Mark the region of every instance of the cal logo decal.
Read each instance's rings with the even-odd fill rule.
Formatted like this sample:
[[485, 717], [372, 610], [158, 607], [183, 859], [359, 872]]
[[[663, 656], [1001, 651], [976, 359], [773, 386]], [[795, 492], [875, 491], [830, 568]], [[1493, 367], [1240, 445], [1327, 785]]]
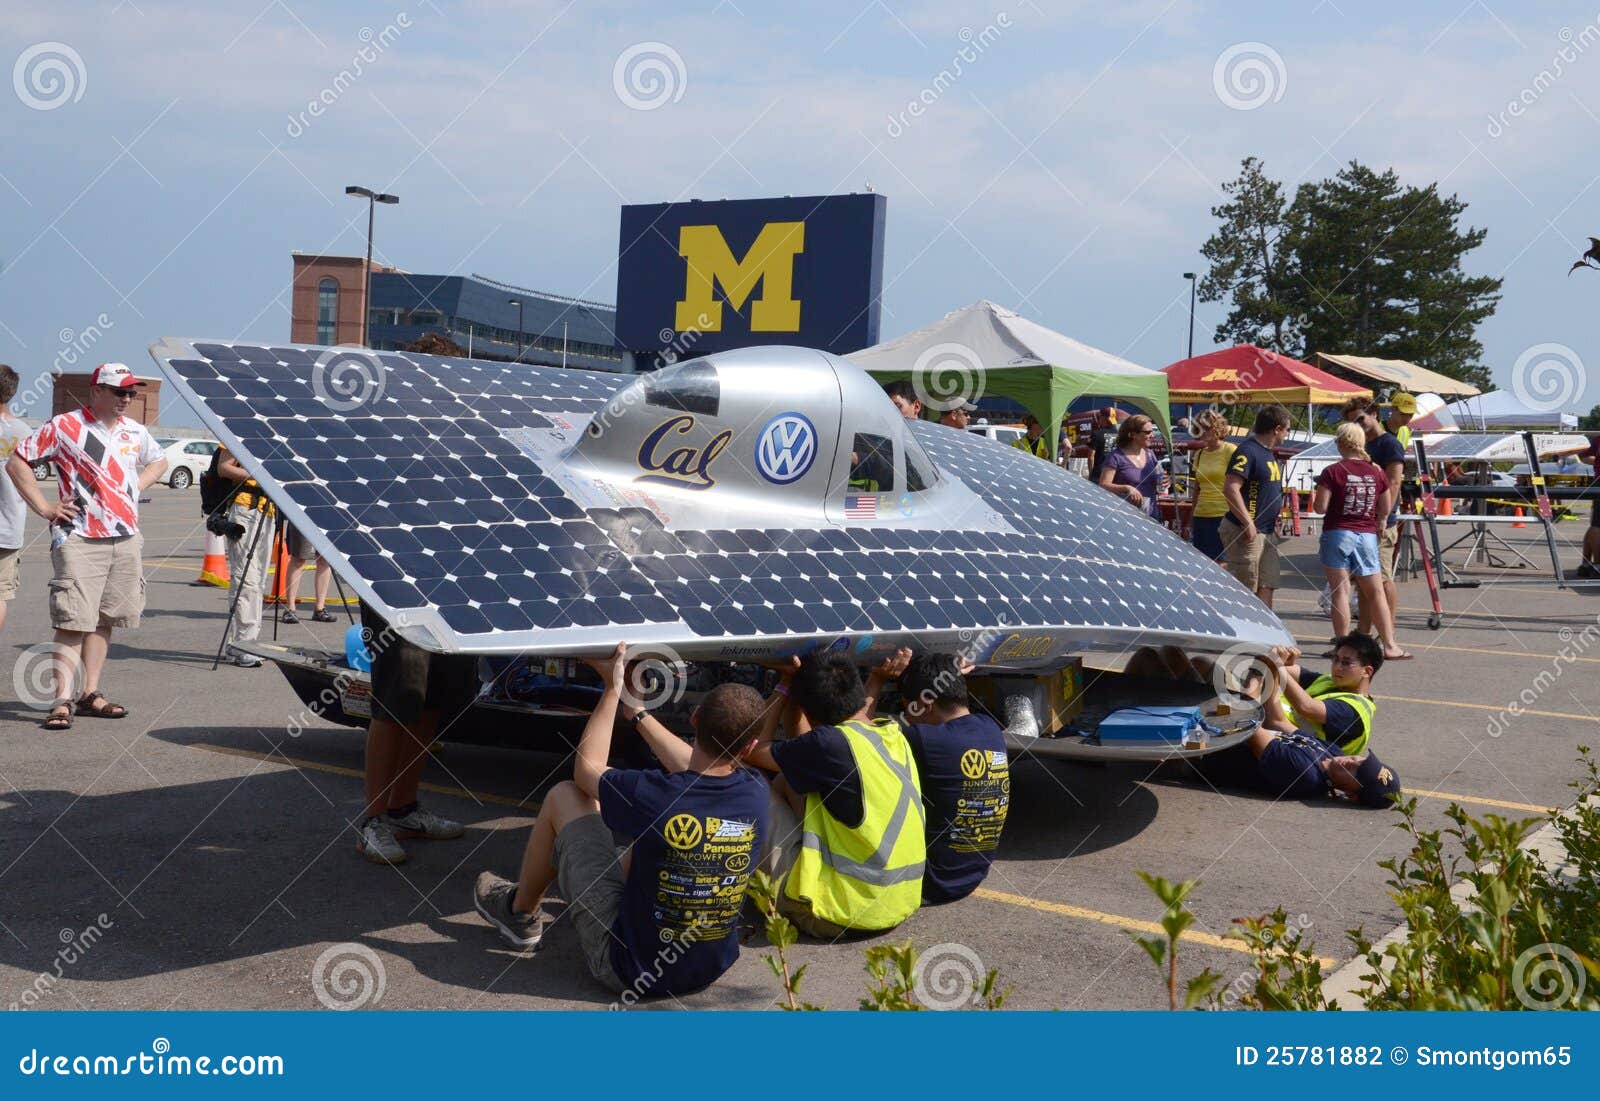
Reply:
[[677, 331], [721, 332], [723, 303], [715, 298], [714, 285], [720, 284], [728, 303], [741, 311], [759, 281], [762, 294], [751, 303], [749, 330], [753, 332], [799, 332], [801, 303], [792, 296], [795, 258], [804, 251], [805, 222], [766, 222], [744, 257], [735, 258], [720, 229], [714, 225], [681, 225], [678, 252], [686, 261], [685, 291], [674, 312]]
[[668, 437], [686, 435], [696, 427], [696, 417], [684, 414], [664, 420], [647, 434], [638, 451], [637, 462], [642, 469], [651, 472], [634, 479], [638, 482], [667, 485], [696, 490], [704, 490], [716, 485], [709, 468], [731, 441], [733, 434], [730, 429], [719, 432], [702, 447], [688, 446], [670, 447]]
[[1010, 634], [998, 645], [990, 656], [990, 660], [1009, 660], [1042, 658], [1048, 656], [1053, 648], [1054, 638], [1050, 635], [1034, 635]]

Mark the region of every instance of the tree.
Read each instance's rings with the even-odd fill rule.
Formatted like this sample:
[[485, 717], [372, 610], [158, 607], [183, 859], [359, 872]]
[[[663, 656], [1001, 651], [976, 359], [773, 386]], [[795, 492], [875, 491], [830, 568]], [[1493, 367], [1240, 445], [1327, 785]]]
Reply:
[[1287, 228], [1286, 207], [1281, 184], [1266, 177], [1260, 161], [1250, 156], [1243, 161], [1239, 177], [1221, 187], [1229, 200], [1210, 211], [1222, 224], [1200, 250], [1211, 265], [1199, 287], [1199, 299], [1209, 302], [1227, 297], [1233, 303], [1229, 315], [1216, 329], [1215, 340], [1232, 344], [1251, 343], [1279, 352], [1289, 352], [1301, 343], [1293, 312], [1285, 300], [1293, 280], [1291, 253], [1281, 246]]
[[424, 354], [458, 357], [465, 357], [467, 352], [447, 336], [433, 332], [428, 332], [406, 346], [402, 350]]
[[1284, 204], [1281, 185], [1267, 177], [1258, 159], [1244, 160], [1239, 178], [1223, 186], [1230, 200], [1211, 211], [1222, 223], [1200, 250], [1212, 264], [1202, 284], [1201, 297], [1208, 301], [1229, 297], [1233, 309], [1217, 330], [1218, 340], [1258, 344], [1305, 359], [1317, 349], [1411, 360], [1447, 375], [1487, 387], [1491, 381], [1474, 331], [1496, 309], [1502, 280], [1468, 276], [1461, 267], [1464, 256], [1483, 242], [1486, 230], [1458, 225], [1467, 205], [1455, 196], [1441, 197], [1436, 185], [1403, 188], [1393, 170], [1378, 173], [1354, 161], [1332, 178], [1299, 186], [1292, 203]]
[[1579, 430], [1587, 432], [1600, 431], [1600, 405], [1596, 405], [1589, 412], [1580, 418], [1578, 425]]
[[1380, 174], [1354, 161], [1332, 179], [1300, 186], [1288, 215], [1288, 243], [1293, 252], [1297, 281], [1289, 297], [1301, 313], [1306, 350], [1343, 351], [1419, 362], [1443, 374], [1487, 388], [1492, 384], [1475, 332], [1478, 324], [1492, 314], [1499, 300], [1500, 278], [1467, 276], [1461, 265], [1464, 256], [1483, 242], [1486, 230], [1458, 227], [1467, 205], [1455, 196], [1441, 197], [1436, 186], [1402, 188], [1393, 169]]

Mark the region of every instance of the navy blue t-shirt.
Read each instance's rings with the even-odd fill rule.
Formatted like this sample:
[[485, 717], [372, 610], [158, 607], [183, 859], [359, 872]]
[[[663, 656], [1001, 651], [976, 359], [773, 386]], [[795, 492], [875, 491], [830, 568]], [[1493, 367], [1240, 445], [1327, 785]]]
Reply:
[[966, 715], [942, 724], [909, 724], [903, 728], [917, 763], [926, 813], [927, 861], [923, 878], [923, 902], [940, 904], [968, 896], [985, 878], [1005, 824], [1010, 794], [1009, 766], [1002, 728], [988, 715]]
[[1247, 437], [1238, 443], [1228, 466], [1228, 475], [1241, 477], [1245, 482], [1241, 488], [1245, 503], [1258, 531], [1267, 532], [1274, 530], [1283, 505], [1282, 468], [1271, 452], [1252, 437]]
[[845, 734], [835, 727], [822, 726], [796, 737], [774, 742], [770, 748], [784, 778], [798, 794], [819, 794], [825, 809], [844, 826], [852, 828], [860, 825], [864, 817], [863, 787], [859, 770]]
[[[1381, 468], [1387, 477], [1391, 464], [1398, 463], [1403, 467], [1405, 459], [1405, 449], [1393, 432], [1385, 430], [1381, 435], [1367, 442], [1366, 449], [1369, 459]], [[1393, 488], [1395, 492], [1394, 505], [1385, 522], [1385, 527], [1392, 527], [1399, 523], [1400, 505], [1399, 481], [1394, 481]]]
[[601, 776], [599, 798], [604, 825], [633, 839], [631, 863], [612, 932], [611, 963], [618, 978], [628, 987], [649, 976], [648, 996], [689, 994], [707, 987], [729, 968], [739, 956], [738, 919], [750, 870], [759, 861], [769, 824], [769, 787], [759, 772], [741, 768], [727, 776], [706, 776], [689, 770], [670, 774], [660, 770], [609, 770]]
[[[1360, 736], [1362, 728], [1360, 716], [1353, 705], [1340, 700], [1323, 700], [1326, 713], [1323, 729], [1329, 742], [1338, 747]], [[1319, 676], [1316, 672], [1302, 669], [1298, 681], [1302, 689], [1309, 690]]]
[[1318, 762], [1340, 756], [1340, 749], [1302, 730], [1288, 733], [1278, 733], [1264, 749], [1256, 764], [1260, 791], [1281, 798], [1309, 799], [1330, 795], [1333, 787]]

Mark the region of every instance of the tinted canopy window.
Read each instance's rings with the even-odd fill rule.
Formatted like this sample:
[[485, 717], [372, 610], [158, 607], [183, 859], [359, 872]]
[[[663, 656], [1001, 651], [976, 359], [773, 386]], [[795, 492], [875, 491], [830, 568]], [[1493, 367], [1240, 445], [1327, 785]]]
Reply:
[[644, 385], [647, 404], [660, 407], [709, 416], [717, 416], [720, 403], [720, 385], [715, 367], [701, 359], [665, 367], [646, 377]]
[[873, 492], [891, 492], [895, 487], [893, 444], [887, 436], [858, 433], [854, 436], [848, 485], [851, 490]]
[[908, 433], [905, 441], [907, 490], [911, 492], [918, 492], [933, 488], [938, 482], [937, 468], [933, 465], [914, 438]]

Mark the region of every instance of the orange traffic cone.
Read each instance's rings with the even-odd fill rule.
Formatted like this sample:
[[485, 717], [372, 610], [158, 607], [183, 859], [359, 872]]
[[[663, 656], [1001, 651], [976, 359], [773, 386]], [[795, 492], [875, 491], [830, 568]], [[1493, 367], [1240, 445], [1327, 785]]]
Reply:
[[1442, 517], [1449, 517], [1453, 516], [1453, 499], [1446, 497], [1440, 499], [1440, 506], [1437, 514]]
[[1521, 528], [1525, 528], [1526, 524], [1521, 519], [1524, 515], [1523, 509], [1519, 506], [1514, 508], [1514, 515], [1517, 519], [1510, 527], [1514, 529]]
[[286, 580], [289, 574], [289, 558], [286, 540], [279, 538], [275, 534], [268, 571], [272, 576], [264, 603], [286, 603], [287, 589]]
[[224, 537], [208, 531], [205, 538], [205, 548], [200, 577], [192, 584], [201, 585], [212, 585], [228, 589], [230, 585], [230, 575], [225, 548]]

